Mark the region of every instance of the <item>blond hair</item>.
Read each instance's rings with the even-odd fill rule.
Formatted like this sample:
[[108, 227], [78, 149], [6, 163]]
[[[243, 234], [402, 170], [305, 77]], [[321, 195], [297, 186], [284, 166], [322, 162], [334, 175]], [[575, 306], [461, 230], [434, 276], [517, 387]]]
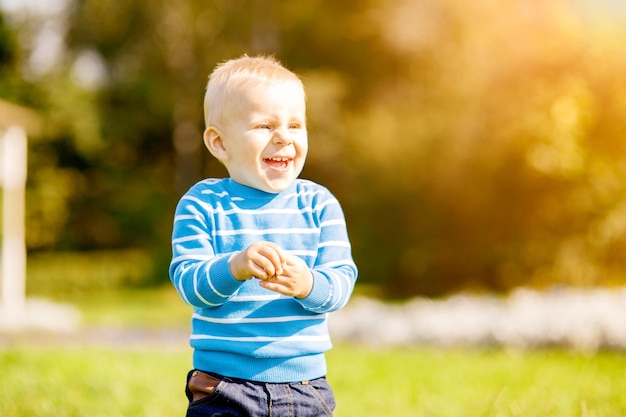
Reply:
[[224, 114], [228, 112], [233, 94], [242, 89], [275, 82], [295, 82], [304, 90], [302, 82], [296, 74], [286, 68], [273, 56], [260, 56], [250, 57], [244, 54], [242, 57], [226, 61], [218, 65], [209, 77], [204, 98], [204, 116], [206, 126], [216, 125], [223, 121]]

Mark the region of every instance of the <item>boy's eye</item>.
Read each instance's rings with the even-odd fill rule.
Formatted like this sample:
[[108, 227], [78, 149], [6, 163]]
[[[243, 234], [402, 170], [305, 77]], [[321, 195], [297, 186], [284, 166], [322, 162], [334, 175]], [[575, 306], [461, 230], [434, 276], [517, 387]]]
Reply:
[[262, 125], [257, 126], [261, 129], [265, 129], [270, 130], [271, 128], [271, 126], [269, 125], [265, 125], [266, 124]]

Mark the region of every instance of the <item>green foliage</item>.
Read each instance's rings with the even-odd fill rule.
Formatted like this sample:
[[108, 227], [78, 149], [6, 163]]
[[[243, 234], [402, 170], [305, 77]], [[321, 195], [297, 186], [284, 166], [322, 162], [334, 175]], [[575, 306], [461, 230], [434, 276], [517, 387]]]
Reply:
[[[379, 277], [397, 297], [415, 293], [438, 294], [467, 287], [506, 290], [519, 285], [543, 286], [555, 283], [590, 285], [624, 283], [624, 270], [610, 254], [623, 250], [623, 204], [625, 200], [622, 142], [617, 135], [596, 133], [596, 129], [624, 122], [613, 112], [615, 100], [624, 112], [623, 100], [607, 91], [623, 91], [624, 83], [616, 74], [624, 69], [624, 62], [613, 58], [617, 52], [609, 40], [600, 41], [579, 29], [583, 23], [574, 10], [548, 3], [531, 12], [513, 3], [495, 6], [485, 2], [391, 2], [378, 23], [389, 47], [398, 53], [393, 80], [381, 85], [375, 102], [362, 112], [349, 112], [347, 142], [359, 166], [351, 191], [360, 197], [348, 210], [357, 226], [353, 236], [363, 278]], [[408, 23], [416, 18], [431, 22], [428, 31], [408, 31]], [[598, 240], [598, 227], [610, 236]], [[608, 65], [597, 72], [596, 59]], [[590, 32], [601, 33], [603, 28], [593, 26]], [[474, 24], [478, 12], [482, 23]], [[623, 31], [611, 35], [625, 37]]]
[[37, 100], [33, 100], [35, 87], [21, 77], [19, 71], [20, 59], [23, 55], [18, 41], [19, 33], [14, 30], [7, 17], [0, 8], [0, 99], [7, 100], [15, 100], [23, 103], [34, 104]]
[[[505, 291], [521, 285], [617, 285], [626, 283], [626, 172], [626, 146], [621, 136], [626, 127], [626, 80], [622, 46], [626, 38], [623, 22], [609, 13], [589, 15], [583, 2], [540, 2], [531, 6], [517, 2], [408, 0], [370, 1], [293, 0], [286, 2], [250, 0], [226, 1], [138, 1], [87, 0], [74, 2], [63, 17], [67, 20], [66, 51], [57, 66], [45, 74], [28, 69], [32, 41], [45, 18], [34, 15], [15, 18], [0, 26], [0, 44], [12, 77], [0, 78], [0, 88], [16, 100], [40, 109], [48, 119], [45, 141], [30, 146], [27, 230], [30, 250], [75, 250], [144, 247], [165, 271], [172, 215], [178, 196], [197, 179], [225, 173], [202, 147], [202, 98], [207, 76], [217, 62], [246, 53], [273, 53], [303, 77], [308, 93], [310, 152], [304, 176], [328, 185], [344, 205], [362, 282], [383, 285], [390, 296], [437, 295], [466, 288]], [[99, 83], [82, 83], [78, 63], [87, 56], [100, 75]], [[21, 71], [30, 81], [16, 81]]]
[[120, 289], [131, 287], [138, 287], [154, 281], [153, 261], [148, 251], [138, 249], [124, 250], [92, 251], [82, 252], [56, 252], [38, 253], [29, 255], [27, 269], [27, 292], [31, 295], [61, 297], [70, 295], [77, 296], [100, 293], [104, 290]]
[[6, 24], [4, 15], [0, 12], [0, 71], [4, 72], [12, 67], [12, 65], [15, 60], [15, 54], [17, 50], [17, 43], [14, 35], [12, 31], [10, 31]]
[[[549, 416], [592, 415], [599, 417], [610, 417], [626, 414], [626, 403], [623, 395], [626, 385], [624, 356], [616, 353], [604, 353], [591, 357], [557, 351], [541, 351], [522, 353], [509, 353], [502, 351], [458, 351], [418, 349], [370, 350], [353, 346], [339, 346], [328, 353], [329, 379], [338, 401], [336, 417], [391, 415], [401, 417], [416, 416], [494, 416]], [[190, 353], [186, 350], [118, 350], [98, 348], [65, 349], [57, 348], [40, 349], [15, 347], [0, 351], [0, 385], [0, 414], [5, 417], [30, 416], [46, 417], [103, 416], [166, 416], [183, 415], [186, 404], [183, 391], [185, 374], [190, 367]]]

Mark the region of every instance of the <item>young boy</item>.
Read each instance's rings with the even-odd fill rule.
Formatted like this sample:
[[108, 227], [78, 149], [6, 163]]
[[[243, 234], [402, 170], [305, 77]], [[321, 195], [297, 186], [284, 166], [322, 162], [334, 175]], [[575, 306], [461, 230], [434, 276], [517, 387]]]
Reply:
[[194, 307], [190, 343], [194, 350], [192, 370], [187, 377], [188, 416], [332, 416], [335, 405], [334, 396], [326, 381], [325, 351], [331, 348], [327, 324], [327, 313], [340, 309], [347, 303], [355, 284], [357, 269], [353, 261], [343, 212], [338, 202], [325, 187], [299, 178], [308, 150], [304, 89], [300, 79], [273, 58], [244, 56], [217, 66], [209, 78], [205, 98], [205, 122], [204, 143], [212, 155], [225, 165], [230, 178], [203, 180], [193, 186], [181, 199], [176, 210], [173, 229], [170, 277], [183, 300]]

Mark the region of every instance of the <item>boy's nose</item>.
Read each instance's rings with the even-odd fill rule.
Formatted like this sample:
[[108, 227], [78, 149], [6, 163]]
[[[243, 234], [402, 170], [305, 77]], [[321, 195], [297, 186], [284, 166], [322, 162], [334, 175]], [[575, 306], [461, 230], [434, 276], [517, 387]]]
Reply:
[[290, 145], [293, 141], [293, 140], [290, 133], [287, 129], [276, 129], [274, 132], [273, 139], [273, 143], [275, 144], [286, 145]]

